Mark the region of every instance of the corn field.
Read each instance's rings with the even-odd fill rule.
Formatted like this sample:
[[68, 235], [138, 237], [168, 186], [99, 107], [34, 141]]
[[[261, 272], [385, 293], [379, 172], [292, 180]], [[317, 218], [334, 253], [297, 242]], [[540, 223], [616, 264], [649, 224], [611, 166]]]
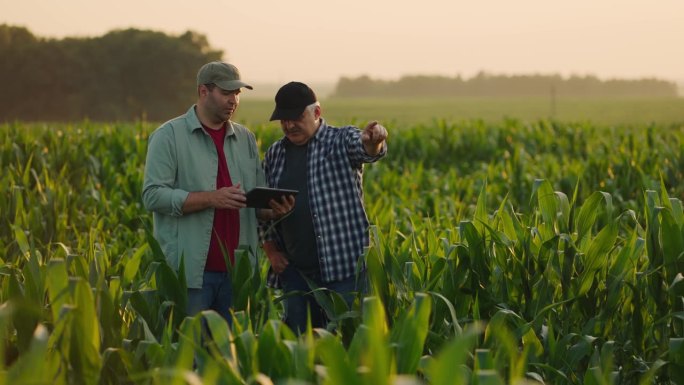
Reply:
[[[315, 289], [314, 294], [332, 321], [327, 329], [310, 329], [298, 337], [281, 322], [283, 294], [264, 285], [268, 264], [262, 252], [238, 251], [231, 273], [234, 284], [234, 320], [232, 329], [213, 311], [186, 318], [186, 284], [167, 264], [151, 233], [151, 215], [142, 208], [140, 193], [148, 135], [156, 126], [148, 123], [1, 124], [0, 135], [0, 385], [35, 384], [325, 384], [329, 385], [498, 384], [683, 384], [684, 375], [684, 125], [602, 126], [588, 123], [526, 122], [509, 119], [493, 124], [475, 120], [456, 123], [440, 120], [390, 132], [388, 157], [365, 168], [364, 181], [372, 243], [365, 256], [370, 284], [369, 294], [358, 295], [350, 309], [337, 294]], [[275, 126], [252, 126], [263, 150], [282, 134]], [[212, 334], [211, 340], [200, 338], [203, 322]]]

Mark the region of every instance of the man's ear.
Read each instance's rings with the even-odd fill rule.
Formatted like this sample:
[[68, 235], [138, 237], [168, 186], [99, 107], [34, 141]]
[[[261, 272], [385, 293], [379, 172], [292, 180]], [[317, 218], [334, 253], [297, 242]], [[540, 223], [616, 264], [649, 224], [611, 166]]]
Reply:
[[202, 84], [198, 86], [198, 96], [200, 96], [200, 97], [209, 93], [211, 93], [210, 92], [206, 85]]

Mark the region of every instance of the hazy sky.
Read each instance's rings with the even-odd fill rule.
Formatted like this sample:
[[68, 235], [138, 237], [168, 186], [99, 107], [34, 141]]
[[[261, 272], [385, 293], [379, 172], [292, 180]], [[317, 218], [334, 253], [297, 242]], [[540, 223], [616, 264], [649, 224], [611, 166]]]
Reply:
[[254, 82], [317, 81], [335, 81], [341, 76], [368, 75], [375, 78], [395, 79], [408, 74], [432, 74], [471, 77], [481, 70], [496, 74], [558, 73], [562, 75], [594, 75], [604, 78], [628, 78], [651, 77], [684, 82], [684, 0], [514, 0], [429, 0], [413, 1], [391, 0], [300, 0], [278, 1], [240, 0], [124, 0], [110, 1], [86, 0], [0, 0], [0, 23], [26, 27], [39, 37], [99, 36], [111, 30], [131, 27], [161, 31], [174, 35], [190, 30], [205, 34], [213, 47], [224, 50], [224, 59], [237, 65], [246, 79]]

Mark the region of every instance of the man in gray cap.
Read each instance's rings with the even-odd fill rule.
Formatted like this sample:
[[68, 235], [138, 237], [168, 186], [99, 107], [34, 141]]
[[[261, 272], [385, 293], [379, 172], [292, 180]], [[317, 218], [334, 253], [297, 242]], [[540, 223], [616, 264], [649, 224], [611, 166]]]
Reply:
[[255, 253], [258, 244], [257, 219], [276, 219], [290, 211], [294, 203], [292, 199], [271, 203], [271, 209], [256, 209], [246, 207], [245, 191], [265, 184], [254, 134], [245, 127], [230, 120], [237, 109], [242, 88], [253, 89], [250, 85], [242, 81], [238, 69], [230, 64], [214, 60], [201, 67], [197, 75], [198, 100], [186, 113], [163, 124], [150, 135], [146, 160], [142, 196], [145, 208], [153, 212], [154, 234], [170, 266], [178, 271], [183, 257], [188, 293], [188, 315], [194, 315], [203, 310], [213, 309], [231, 323], [232, 286], [227, 263], [234, 263], [234, 250], [240, 246], [246, 246]]
[[304, 332], [309, 314], [313, 328], [327, 326], [327, 320], [313, 296], [295, 294], [309, 291], [315, 287], [324, 288], [341, 294], [350, 306], [355, 292], [364, 291], [365, 268], [360, 260], [369, 244], [368, 221], [363, 203], [362, 176], [364, 164], [374, 162], [385, 156], [387, 149], [387, 130], [375, 121], [371, 122], [362, 130], [354, 126], [337, 127], [329, 126], [321, 116], [321, 107], [313, 90], [302, 82], [290, 82], [280, 88], [275, 97], [276, 105], [270, 120], [279, 120], [284, 137], [273, 144], [265, 153], [264, 168], [268, 184], [272, 187], [299, 190], [293, 211], [274, 227], [275, 231], [265, 231], [263, 247], [271, 264], [269, 283], [274, 286], [281, 286], [286, 294], [285, 303], [285, 323], [296, 332]]

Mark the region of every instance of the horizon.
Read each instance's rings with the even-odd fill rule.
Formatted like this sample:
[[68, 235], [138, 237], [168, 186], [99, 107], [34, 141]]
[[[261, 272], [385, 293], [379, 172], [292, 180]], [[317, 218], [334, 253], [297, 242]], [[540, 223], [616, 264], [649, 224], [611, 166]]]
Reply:
[[[251, 99], [272, 99], [277, 91], [284, 83], [274, 82], [253, 82], [249, 83], [255, 88], [243, 93], [242, 96]], [[315, 81], [307, 83], [316, 93], [319, 98], [325, 99], [331, 96], [334, 91], [339, 79], [335, 80], [329, 81]], [[676, 84], [677, 88], [677, 97], [684, 97], [684, 81], [680, 82], [670, 81]], [[514, 75], [525, 75], [523, 74], [511, 74]], [[415, 74], [419, 76], [424, 74]], [[391, 80], [399, 80], [397, 79], [388, 79]], [[609, 80], [607, 79], [599, 79], [602, 80]]]
[[[58, 2], [27, 0], [20, 2], [0, 0], [0, 24], [24, 27], [39, 38], [92, 37], [101, 36], [112, 30], [133, 28], [177, 35], [191, 30], [206, 36], [210, 47], [224, 51], [223, 59], [238, 66], [244, 78], [256, 83], [284, 83], [293, 79], [309, 83], [334, 83], [342, 77], [368, 76], [374, 79], [391, 80], [413, 75], [439, 76], [471, 78], [481, 71], [498, 75], [556, 74], [562, 76], [595, 76], [600, 79], [630, 79], [653, 78], [674, 82], [684, 89], [684, 51], [674, 48], [684, 46], [684, 24], [679, 20], [684, 12], [684, 1], [664, 0], [647, 6], [636, 0], [608, 0], [598, 3], [587, 0], [578, 0], [570, 4], [549, 4], [541, 0], [522, 0], [514, 4], [501, 1], [484, 4], [464, 4], [443, 0], [426, 0], [417, 7], [388, 0], [331, 2], [322, 4], [309, 0], [297, 0], [286, 3], [219, 0], [210, 4], [213, 8], [210, 15], [195, 4], [154, 0], [135, 3], [129, 0], [102, 4], [80, 0], [65, 0]], [[226, 14], [224, 23], [217, 16], [222, 10]]]

